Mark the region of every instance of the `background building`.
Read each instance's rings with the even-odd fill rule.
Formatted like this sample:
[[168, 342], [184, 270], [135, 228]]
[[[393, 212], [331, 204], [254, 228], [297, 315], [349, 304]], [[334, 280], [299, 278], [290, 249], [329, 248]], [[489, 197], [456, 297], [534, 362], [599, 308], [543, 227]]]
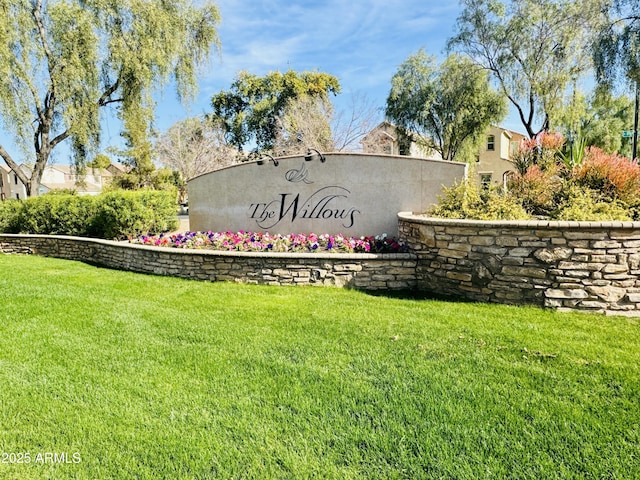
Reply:
[[507, 177], [514, 172], [514, 167], [512, 161], [521, 141], [527, 138], [525, 135], [518, 133], [496, 126], [491, 126], [487, 132], [484, 144], [480, 146], [477, 158], [475, 169], [479, 184], [485, 187], [494, 186], [506, 186]]

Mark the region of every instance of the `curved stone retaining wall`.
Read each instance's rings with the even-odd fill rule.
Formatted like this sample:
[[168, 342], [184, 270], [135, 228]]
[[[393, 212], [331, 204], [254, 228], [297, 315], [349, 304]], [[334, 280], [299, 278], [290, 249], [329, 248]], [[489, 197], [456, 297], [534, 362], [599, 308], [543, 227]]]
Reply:
[[478, 301], [514, 304], [532, 304], [560, 309], [621, 314], [640, 315], [640, 222], [481, 221], [437, 219], [402, 212], [399, 216], [400, 239], [408, 243], [418, 257], [416, 272], [417, 288], [439, 294], [456, 296]]
[[184, 250], [172, 248], [164, 248], [78, 237], [38, 235], [20, 235], [0, 234], [0, 252], [34, 254], [81, 261], [116, 269], [201, 280], [282, 285], [329, 285], [367, 290], [401, 290], [415, 288], [416, 256], [411, 254], [316, 254], [221, 252], [201, 250]]

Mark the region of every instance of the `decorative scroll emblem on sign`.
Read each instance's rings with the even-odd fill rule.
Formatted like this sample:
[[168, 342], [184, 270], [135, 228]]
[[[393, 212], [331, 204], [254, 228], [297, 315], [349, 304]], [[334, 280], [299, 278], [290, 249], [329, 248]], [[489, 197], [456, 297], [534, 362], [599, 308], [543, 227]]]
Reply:
[[314, 183], [307, 179], [308, 174], [308, 170], [306, 168], [304, 162], [300, 168], [301, 169], [294, 169], [288, 170], [285, 174], [285, 178], [287, 181], [295, 183], [302, 182], [309, 184]]
[[[357, 216], [361, 211], [352, 206], [344, 206], [345, 201], [349, 199], [350, 192], [347, 188], [336, 185], [330, 185], [318, 189], [305, 198], [299, 193], [281, 193], [277, 199], [262, 203], [252, 203], [249, 208], [249, 214], [251, 219], [255, 220], [258, 226], [263, 229], [269, 229], [274, 227], [284, 220], [292, 223], [298, 219], [317, 220], [342, 220], [342, 226], [347, 229], [353, 227]], [[289, 182], [310, 184], [314, 183], [308, 179], [308, 171], [303, 163], [300, 169], [291, 169], [285, 173], [285, 179]]]

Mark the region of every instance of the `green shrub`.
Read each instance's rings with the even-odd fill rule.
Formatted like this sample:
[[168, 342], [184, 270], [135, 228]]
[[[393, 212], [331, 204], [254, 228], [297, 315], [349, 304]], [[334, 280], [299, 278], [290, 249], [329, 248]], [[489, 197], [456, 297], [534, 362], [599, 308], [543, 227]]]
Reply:
[[490, 189], [486, 191], [481, 191], [473, 180], [467, 180], [457, 183], [452, 187], [443, 189], [443, 193], [439, 198], [439, 203], [427, 212], [430, 215], [445, 218], [489, 220], [517, 220], [526, 219], [530, 217], [514, 196], [499, 189]]
[[483, 203], [478, 210], [475, 217], [482, 220], [524, 220], [532, 218], [518, 201], [518, 199], [511, 194], [498, 189], [491, 189], [482, 194]]
[[[523, 140], [512, 160], [516, 172], [508, 181], [508, 194], [493, 190], [480, 191], [474, 181], [467, 180], [444, 190], [438, 204], [427, 213], [444, 218], [477, 219], [523, 219], [532, 216], [558, 220], [581, 221], [640, 220], [640, 163], [614, 154], [608, 154], [596, 147], [584, 148], [586, 142], [582, 141], [565, 148], [572, 148], [572, 152], [562, 152], [563, 137], [556, 133], [542, 133], [531, 139]], [[471, 172], [467, 178], [476, 178]]]
[[18, 220], [18, 228], [21, 233], [38, 234], [55, 234], [81, 236], [86, 236], [90, 225], [95, 214], [95, 198], [87, 196], [81, 196], [65, 193], [55, 193], [29, 198], [23, 201]]
[[8, 200], [0, 203], [0, 233], [54, 234], [106, 238], [119, 238], [135, 237], [145, 234], [156, 234], [173, 230], [178, 227], [174, 192], [164, 191], [113, 191], [96, 196], [80, 196], [58, 192], [21, 200]]
[[602, 200], [599, 193], [590, 189], [584, 189], [577, 185], [572, 185], [564, 192], [565, 196], [553, 218], [558, 220], [579, 221], [628, 221], [633, 220], [633, 213], [626, 205], [619, 201]]
[[142, 191], [113, 191], [100, 195], [97, 204], [97, 211], [92, 223], [90, 231], [91, 235], [103, 238], [115, 238], [119, 239], [135, 237], [145, 234], [156, 234], [176, 229], [178, 224], [176, 212], [175, 196], [173, 192], [165, 191], [158, 191], [144, 190]]
[[470, 218], [476, 210], [478, 205], [482, 200], [479, 194], [478, 188], [468, 179], [455, 184], [451, 187], [444, 187], [442, 195], [438, 196], [438, 203], [427, 212], [428, 214], [436, 217], [458, 219]]
[[0, 233], [20, 233], [19, 223], [20, 214], [23, 203], [19, 200], [8, 199], [10, 200], [0, 201]]

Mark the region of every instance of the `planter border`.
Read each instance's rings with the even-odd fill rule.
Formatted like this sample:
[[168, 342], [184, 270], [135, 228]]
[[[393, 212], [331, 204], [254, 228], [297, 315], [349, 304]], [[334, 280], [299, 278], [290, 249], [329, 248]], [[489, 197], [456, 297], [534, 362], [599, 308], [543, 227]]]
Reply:
[[0, 252], [31, 254], [74, 260], [115, 269], [201, 280], [280, 285], [322, 285], [354, 288], [364, 290], [410, 290], [416, 287], [415, 275], [416, 256], [410, 253], [370, 254], [251, 252], [222, 251], [160, 247], [90, 238], [55, 235], [34, 235], [0, 234]]
[[432, 293], [477, 301], [511, 304], [531, 304], [565, 311], [584, 311], [619, 315], [640, 316], [640, 222], [572, 222], [539, 220], [529, 221], [491, 221], [442, 219], [406, 212], [398, 213], [400, 237], [418, 257], [416, 270], [417, 288]]

